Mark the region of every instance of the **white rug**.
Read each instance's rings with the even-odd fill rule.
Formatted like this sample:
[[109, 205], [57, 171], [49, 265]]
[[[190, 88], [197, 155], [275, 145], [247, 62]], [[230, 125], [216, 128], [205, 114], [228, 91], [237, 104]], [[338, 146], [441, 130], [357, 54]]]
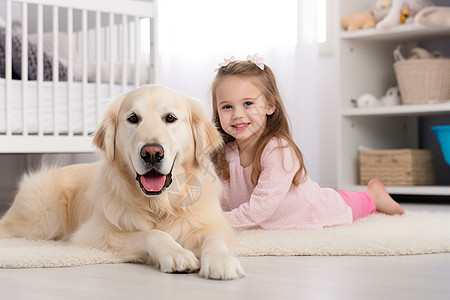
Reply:
[[[282, 256], [305, 255], [355, 255], [366, 256], [389, 255], [406, 255], [450, 252], [450, 213], [413, 212], [407, 211], [404, 216], [373, 215], [358, 220], [352, 225], [314, 230], [276, 230], [270, 231], [256, 230], [244, 231], [237, 234], [237, 245], [234, 251], [238, 256], [260, 256], [271, 255]], [[23, 239], [0, 239], [0, 268], [22, 268], [63, 267], [122, 262], [111, 254], [97, 249], [81, 248], [61, 242], [49, 241], [31, 241]]]
[[322, 256], [326, 255], [339, 256], [347, 255], [366, 256], [406, 255], [440, 253], [450, 252], [450, 213], [411, 212], [407, 210], [404, 216], [372, 215], [357, 220], [351, 225], [339, 226], [316, 230], [294, 230], [264, 231], [260, 230], [240, 232], [238, 236], [239, 245], [234, 253], [241, 256], [254, 256], [271, 255], [278, 256], [311, 255]]

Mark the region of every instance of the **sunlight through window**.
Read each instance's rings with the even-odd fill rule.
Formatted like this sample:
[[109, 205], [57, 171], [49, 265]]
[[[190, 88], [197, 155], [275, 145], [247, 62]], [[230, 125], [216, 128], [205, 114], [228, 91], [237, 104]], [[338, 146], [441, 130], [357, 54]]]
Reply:
[[202, 53], [224, 49], [232, 51], [238, 51], [249, 48], [254, 49], [263, 49], [274, 46], [295, 45], [297, 41], [297, 0], [285, 0], [281, 2], [274, 0], [251, 0], [243, 1], [239, 0], [219, 1], [195, 0], [187, 1], [173, 0], [159, 1], [159, 49], [161, 54], [174, 51], [182, 51], [192, 53]]
[[327, 33], [326, 31], [327, 25], [326, 14], [327, 16], [326, 4], [326, 0], [317, 0], [317, 34], [316, 41], [319, 43], [325, 43], [327, 39]]

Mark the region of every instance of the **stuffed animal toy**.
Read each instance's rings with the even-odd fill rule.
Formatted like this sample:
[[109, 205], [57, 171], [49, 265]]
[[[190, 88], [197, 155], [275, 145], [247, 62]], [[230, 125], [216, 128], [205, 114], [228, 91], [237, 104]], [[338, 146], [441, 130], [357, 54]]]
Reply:
[[361, 95], [356, 99], [351, 99], [352, 104], [359, 108], [365, 108], [381, 106], [385, 106], [400, 105], [401, 103], [401, 99], [399, 90], [397, 86], [393, 86], [387, 90], [385, 95], [378, 100], [373, 94], [365, 93]]
[[401, 103], [401, 99], [399, 90], [397, 86], [395, 86], [390, 88], [389, 88], [384, 96], [380, 98], [381, 105], [383, 106], [400, 105]]
[[433, 51], [430, 51], [426, 49], [419, 47], [411, 47], [410, 45], [400, 44], [398, 45], [397, 45], [393, 52], [394, 60], [396, 62], [409, 59], [429, 59], [444, 58], [444, 57], [443, 53], [437, 50]]
[[427, 7], [423, 9], [418, 13], [414, 19], [414, 24], [419, 25], [427, 26], [442, 27], [450, 27], [450, 7], [438, 6], [430, 6], [432, 7]]
[[378, 100], [374, 95], [367, 93], [361, 95], [356, 99], [352, 99], [351, 101], [355, 106], [360, 108], [363, 107], [375, 107], [380, 105], [379, 101]]
[[385, 30], [396, 26], [405, 23], [409, 23], [413, 20], [415, 15], [421, 10], [426, 7], [434, 5], [431, 0], [392, 0], [392, 4], [390, 9], [386, 17], [376, 24], [376, 28]]
[[371, 9], [370, 13], [374, 16], [376, 23], [377, 23], [383, 19], [387, 16], [390, 10], [392, 4], [391, 0], [377, 0], [376, 2]]
[[351, 32], [361, 29], [365, 29], [374, 28], [375, 26], [375, 18], [369, 13], [358, 13], [342, 17], [341, 20], [341, 24], [344, 29]]

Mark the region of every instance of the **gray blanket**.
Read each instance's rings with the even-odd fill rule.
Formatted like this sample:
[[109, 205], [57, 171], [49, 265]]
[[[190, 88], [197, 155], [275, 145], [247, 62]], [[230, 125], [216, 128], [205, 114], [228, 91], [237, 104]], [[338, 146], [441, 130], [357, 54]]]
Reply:
[[[22, 62], [22, 43], [21, 34], [17, 33], [13, 31], [12, 36], [12, 79], [22, 79], [22, 74], [21, 66]], [[37, 45], [28, 42], [28, 80], [37, 80]], [[6, 28], [0, 26], [0, 77], [5, 78], [5, 62], [6, 64], [5, 53]], [[44, 51], [43, 56], [43, 75], [44, 81], [52, 81], [52, 55]], [[59, 81], [67, 81], [67, 67], [59, 61]]]

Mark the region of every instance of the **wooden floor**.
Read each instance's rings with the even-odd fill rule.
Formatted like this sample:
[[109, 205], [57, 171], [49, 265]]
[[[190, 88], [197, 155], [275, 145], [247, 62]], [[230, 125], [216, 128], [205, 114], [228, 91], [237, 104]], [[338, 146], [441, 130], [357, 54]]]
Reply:
[[[450, 299], [450, 253], [441, 254], [405, 256], [367, 257], [350, 256], [340, 257], [241, 257], [240, 259], [247, 274], [247, 278], [231, 281], [215, 281], [202, 279], [196, 274], [164, 274], [146, 265], [132, 264], [93, 265], [81, 267], [50, 269], [28, 269], [12, 270], [0, 269], [0, 299], [184, 299], [217, 299], [364, 299]], [[439, 206], [409, 205], [403, 207], [412, 210], [438, 210], [450, 212], [450, 205]]]

